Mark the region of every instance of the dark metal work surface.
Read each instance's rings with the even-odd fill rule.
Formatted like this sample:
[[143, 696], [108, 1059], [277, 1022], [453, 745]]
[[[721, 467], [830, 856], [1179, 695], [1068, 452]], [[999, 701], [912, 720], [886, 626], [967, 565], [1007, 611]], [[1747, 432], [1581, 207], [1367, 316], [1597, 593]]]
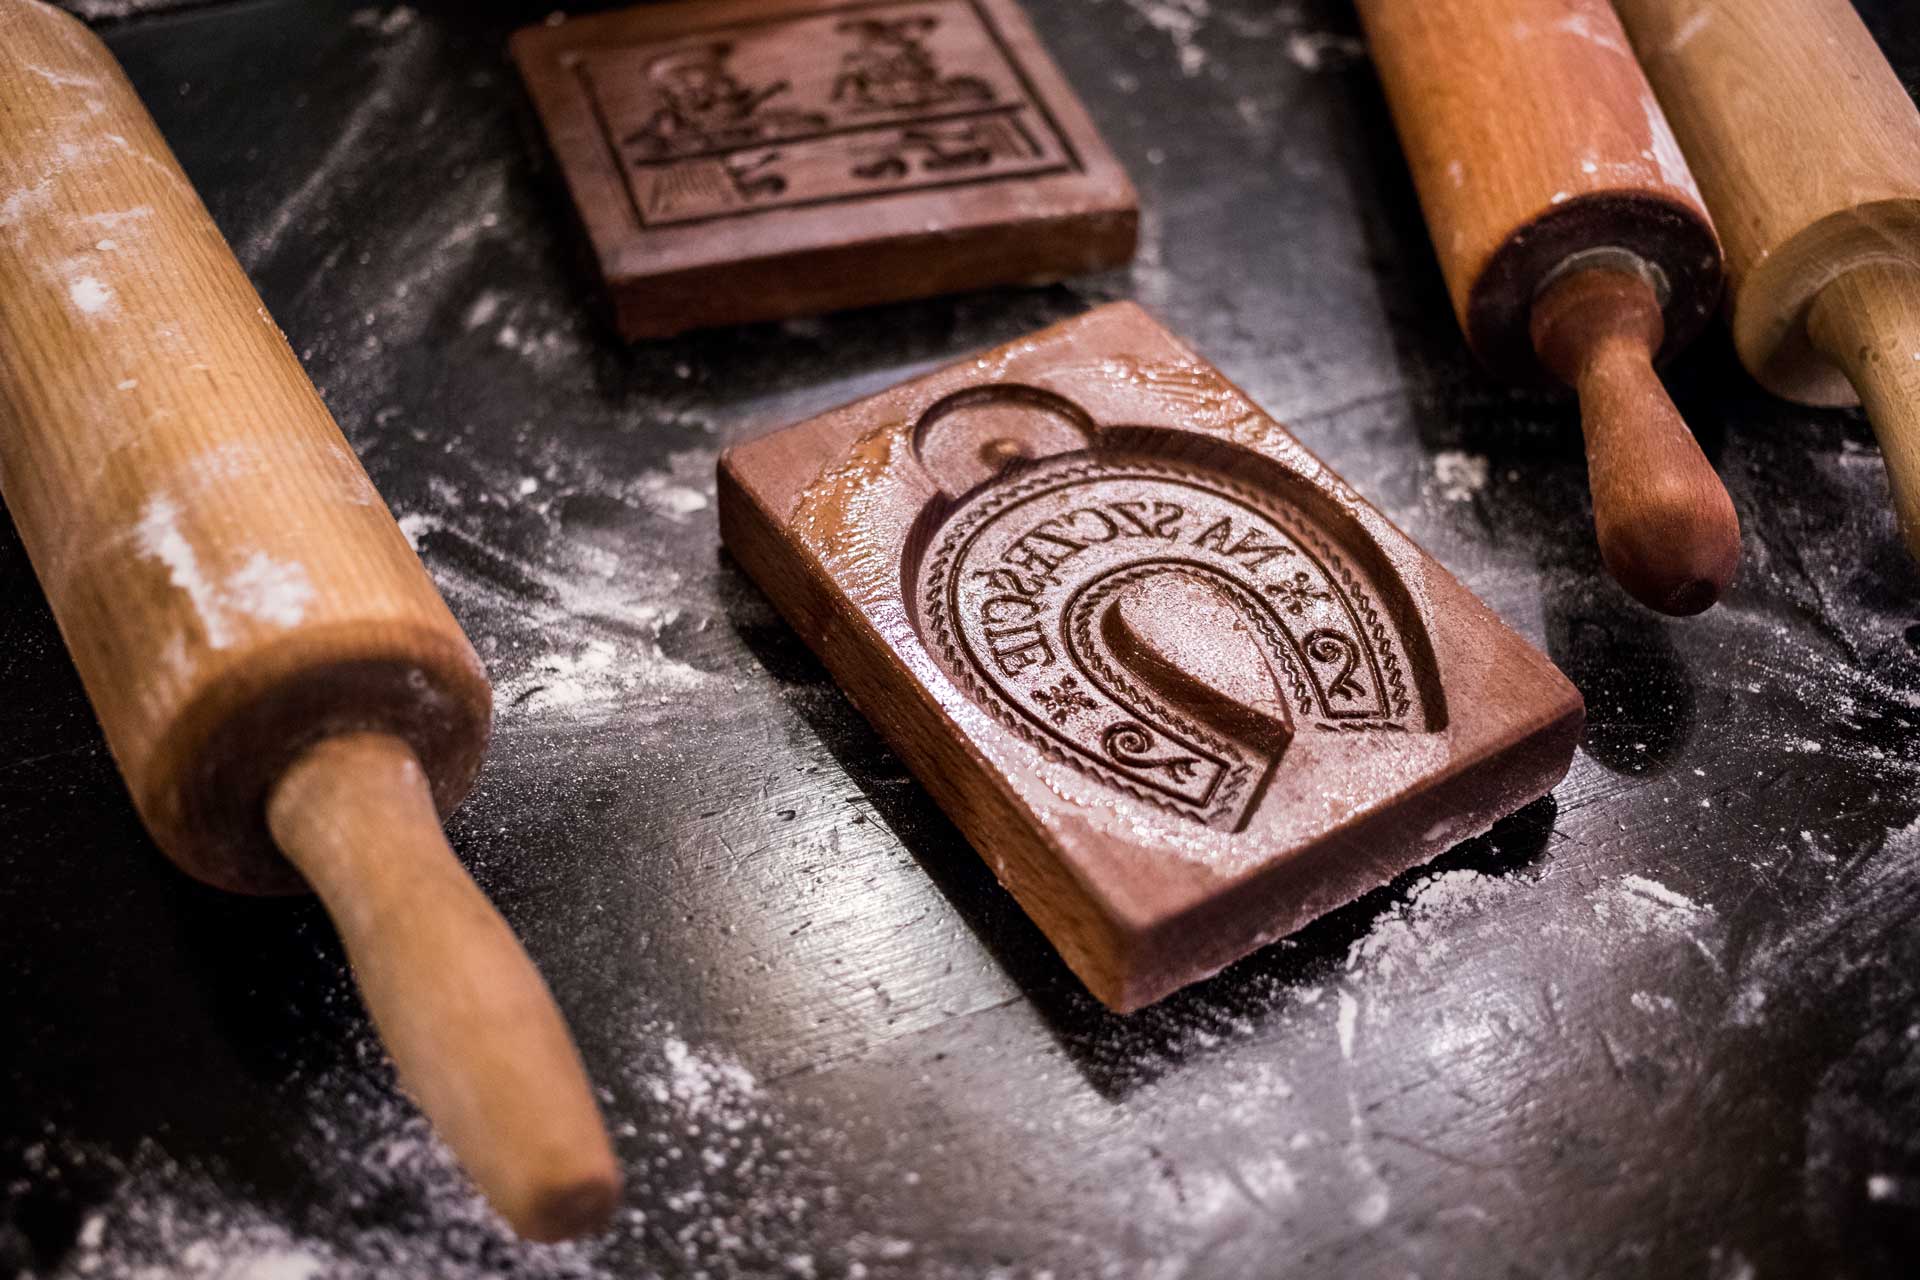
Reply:
[[[1920, 1216], [1920, 577], [1895, 540], [1878, 453], [1859, 415], [1796, 409], [1760, 395], [1714, 336], [1672, 371], [1677, 397], [1735, 494], [1747, 555], [1727, 602], [1695, 621], [1653, 617], [1604, 580], [1593, 548], [1572, 406], [1499, 388], [1468, 367], [1373, 79], [1335, 0], [1133, 0], [1033, 4], [1034, 19], [1140, 185], [1146, 226], [1136, 267], [1068, 287], [996, 292], [625, 349], [610, 336], [503, 51], [506, 33], [544, 7], [445, 3], [372, 11], [319, 0], [258, 0], [127, 18], [103, 29], [495, 675], [498, 739], [455, 842], [538, 960], [578, 1032], [631, 1178], [626, 1209], [607, 1238], [577, 1247], [519, 1246], [485, 1214], [393, 1082], [317, 905], [225, 897], [174, 872], [139, 829], [15, 537], [0, 539], [0, 703], [0, 1274], [297, 1279], [320, 1276], [1767, 1276], [1911, 1274]], [[1585, 748], [1557, 793], [1384, 891], [1131, 1020], [1098, 1008], [716, 543], [712, 474], [719, 448], [1122, 295], [1152, 307], [1559, 662], [1589, 699]], [[1892, 0], [1866, 14], [1904, 75], [1920, 76], [1920, 15]]]

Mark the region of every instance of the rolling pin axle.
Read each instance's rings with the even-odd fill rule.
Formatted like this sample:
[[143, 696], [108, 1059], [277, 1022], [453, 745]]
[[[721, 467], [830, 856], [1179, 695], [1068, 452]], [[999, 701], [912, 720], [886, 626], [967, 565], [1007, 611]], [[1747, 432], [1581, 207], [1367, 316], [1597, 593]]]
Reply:
[[1558, 381], [1578, 391], [1598, 539], [1608, 571], [1642, 603], [1673, 615], [1699, 612], [1717, 599], [1737, 568], [1740, 525], [1731, 500], [1654, 373], [1654, 361], [1685, 346], [1710, 316], [1720, 291], [1720, 252], [1714, 230], [1665, 122], [1605, 0], [1359, 0], [1358, 8], [1458, 318], [1470, 346], [1492, 373], [1519, 383]]
[[1920, 112], [1848, 0], [1616, 0], [1616, 8], [1726, 237], [1731, 329], [1740, 360], [1761, 384], [1778, 396], [1808, 405], [1864, 405], [1883, 450], [1899, 533], [1911, 554], [1920, 559], [1920, 311]]

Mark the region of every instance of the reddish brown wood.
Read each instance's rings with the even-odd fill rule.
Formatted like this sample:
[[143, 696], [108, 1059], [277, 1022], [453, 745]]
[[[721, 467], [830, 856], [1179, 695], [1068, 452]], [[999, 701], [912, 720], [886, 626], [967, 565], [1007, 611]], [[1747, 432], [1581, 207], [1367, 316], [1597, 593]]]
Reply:
[[645, 7], [521, 30], [512, 49], [556, 153], [628, 338], [659, 337], [707, 326], [779, 318], [1000, 284], [1048, 280], [1126, 262], [1134, 252], [1137, 218], [1133, 188], [1013, 0], [702, 0]]
[[[1359, 9], [1458, 317], [1471, 347], [1493, 373], [1524, 382], [1556, 376], [1579, 389], [1590, 458], [1601, 465], [1593, 480], [1597, 522], [1607, 566], [1640, 601], [1668, 613], [1695, 613], [1713, 604], [1737, 560], [1738, 529], [1726, 492], [1691, 440], [1652, 368], [1652, 359], [1684, 347], [1710, 316], [1722, 289], [1719, 241], [1680, 150], [1607, 0], [1360, 0]], [[1625, 340], [1581, 349], [1557, 365], [1535, 349], [1546, 295], [1602, 263], [1604, 277], [1637, 276], [1653, 322], [1641, 355]], [[1599, 329], [1561, 325], [1562, 346]]]
[[1660, 272], [1667, 286], [1665, 325], [1669, 352], [1689, 342], [1713, 312], [1722, 285], [1719, 243], [1687, 164], [1607, 0], [1359, 0], [1358, 9], [1462, 328], [1478, 356], [1495, 372], [1510, 378], [1543, 378], [1528, 338], [1530, 309], [1537, 294], [1572, 255], [1603, 247], [1630, 253]]
[[1102, 1001], [1131, 1011], [1209, 973], [1472, 834], [1551, 787], [1565, 772], [1583, 719], [1581, 699], [1563, 675], [1233, 386], [1132, 304], [1116, 304], [726, 453], [719, 474], [723, 539]]
[[1550, 285], [1532, 308], [1532, 339], [1541, 361], [1579, 394], [1598, 542], [1609, 572], [1642, 603], [1668, 614], [1691, 615], [1712, 606], [1733, 576], [1740, 554], [1740, 524], [1729, 495], [1656, 376], [1651, 361], [1663, 338], [1661, 310], [1653, 289], [1641, 275], [1609, 268], [1577, 271]]

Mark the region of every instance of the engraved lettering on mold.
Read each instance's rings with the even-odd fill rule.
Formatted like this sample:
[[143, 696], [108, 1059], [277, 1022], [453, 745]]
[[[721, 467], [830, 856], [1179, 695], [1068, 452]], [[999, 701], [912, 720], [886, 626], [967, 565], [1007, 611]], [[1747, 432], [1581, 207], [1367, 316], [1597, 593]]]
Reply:
[[921, 615], [932, 650], [966, 692], [1042, 753], [1125, 793], [1220, 830], [1239, 829], [1299, 729], [1404, 731], [1424, 727], [1423, 713], [1402, 668], [1405, 647], [1377, 603], [1370, 577], [1299, 509], [1217, 473], [1155, 458], [1075, 453], [1028, 465], [971, 493], [946, 519], [920, 568]]
[[929, 2], [860, 6], [858, 18], [839, 8], [638, 45], [582, 48], [570, 61], [604, 129], [642, 226], [670, 225], [910, 191], [1071, 170], [1079, 163], [1047, 115], [1029, 96], [1023, 71], [1010, 60], [983, 13], [970, 0], [933, 0]]

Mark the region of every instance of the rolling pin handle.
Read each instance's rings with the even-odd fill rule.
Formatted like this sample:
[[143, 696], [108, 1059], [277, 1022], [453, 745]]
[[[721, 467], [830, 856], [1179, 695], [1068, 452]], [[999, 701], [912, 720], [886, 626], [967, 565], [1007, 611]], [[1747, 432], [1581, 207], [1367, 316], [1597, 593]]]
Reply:
[[1816, 297], [1807, 315], [1807, 334], [1816, 348], [1841, 367], [1859, 396], [1878, 439], [1885, 462], [1900, 534], [1911, 555], [1920, 560], [1920, 266], [1905, 262], [1885, 262], [1855, 268], [1829, 283]]
[[461, 866], [447, 842], [425, 776], [410, 746], [390, 734], [356, 733], [326, 739], [299, 756], [269, 796], [268, 821], [275, 841], [321, 897], [343, 940], [364, 1000], [407, 1088], [501, 1214], [523, 1237], [550, 1242], [604, 1227], [620, 1195], [620, 1175], [584, 1070], [550, 993], [512, 932]]
[[1740, 547], [1739, 521], [1730, 497], [1651, 366], [1664, 337], [1661, 307], [1653, 285], [1641, 274], [1607, 265], [1563, 274], [1537, 297], [1530, 317], [1533, 348], [1546, 367], [1578, 392], [1599, 547], [1608, 572], [1640, 602], [1662, 613], [1684, 617], [1715, 604], [1736, 570]]

